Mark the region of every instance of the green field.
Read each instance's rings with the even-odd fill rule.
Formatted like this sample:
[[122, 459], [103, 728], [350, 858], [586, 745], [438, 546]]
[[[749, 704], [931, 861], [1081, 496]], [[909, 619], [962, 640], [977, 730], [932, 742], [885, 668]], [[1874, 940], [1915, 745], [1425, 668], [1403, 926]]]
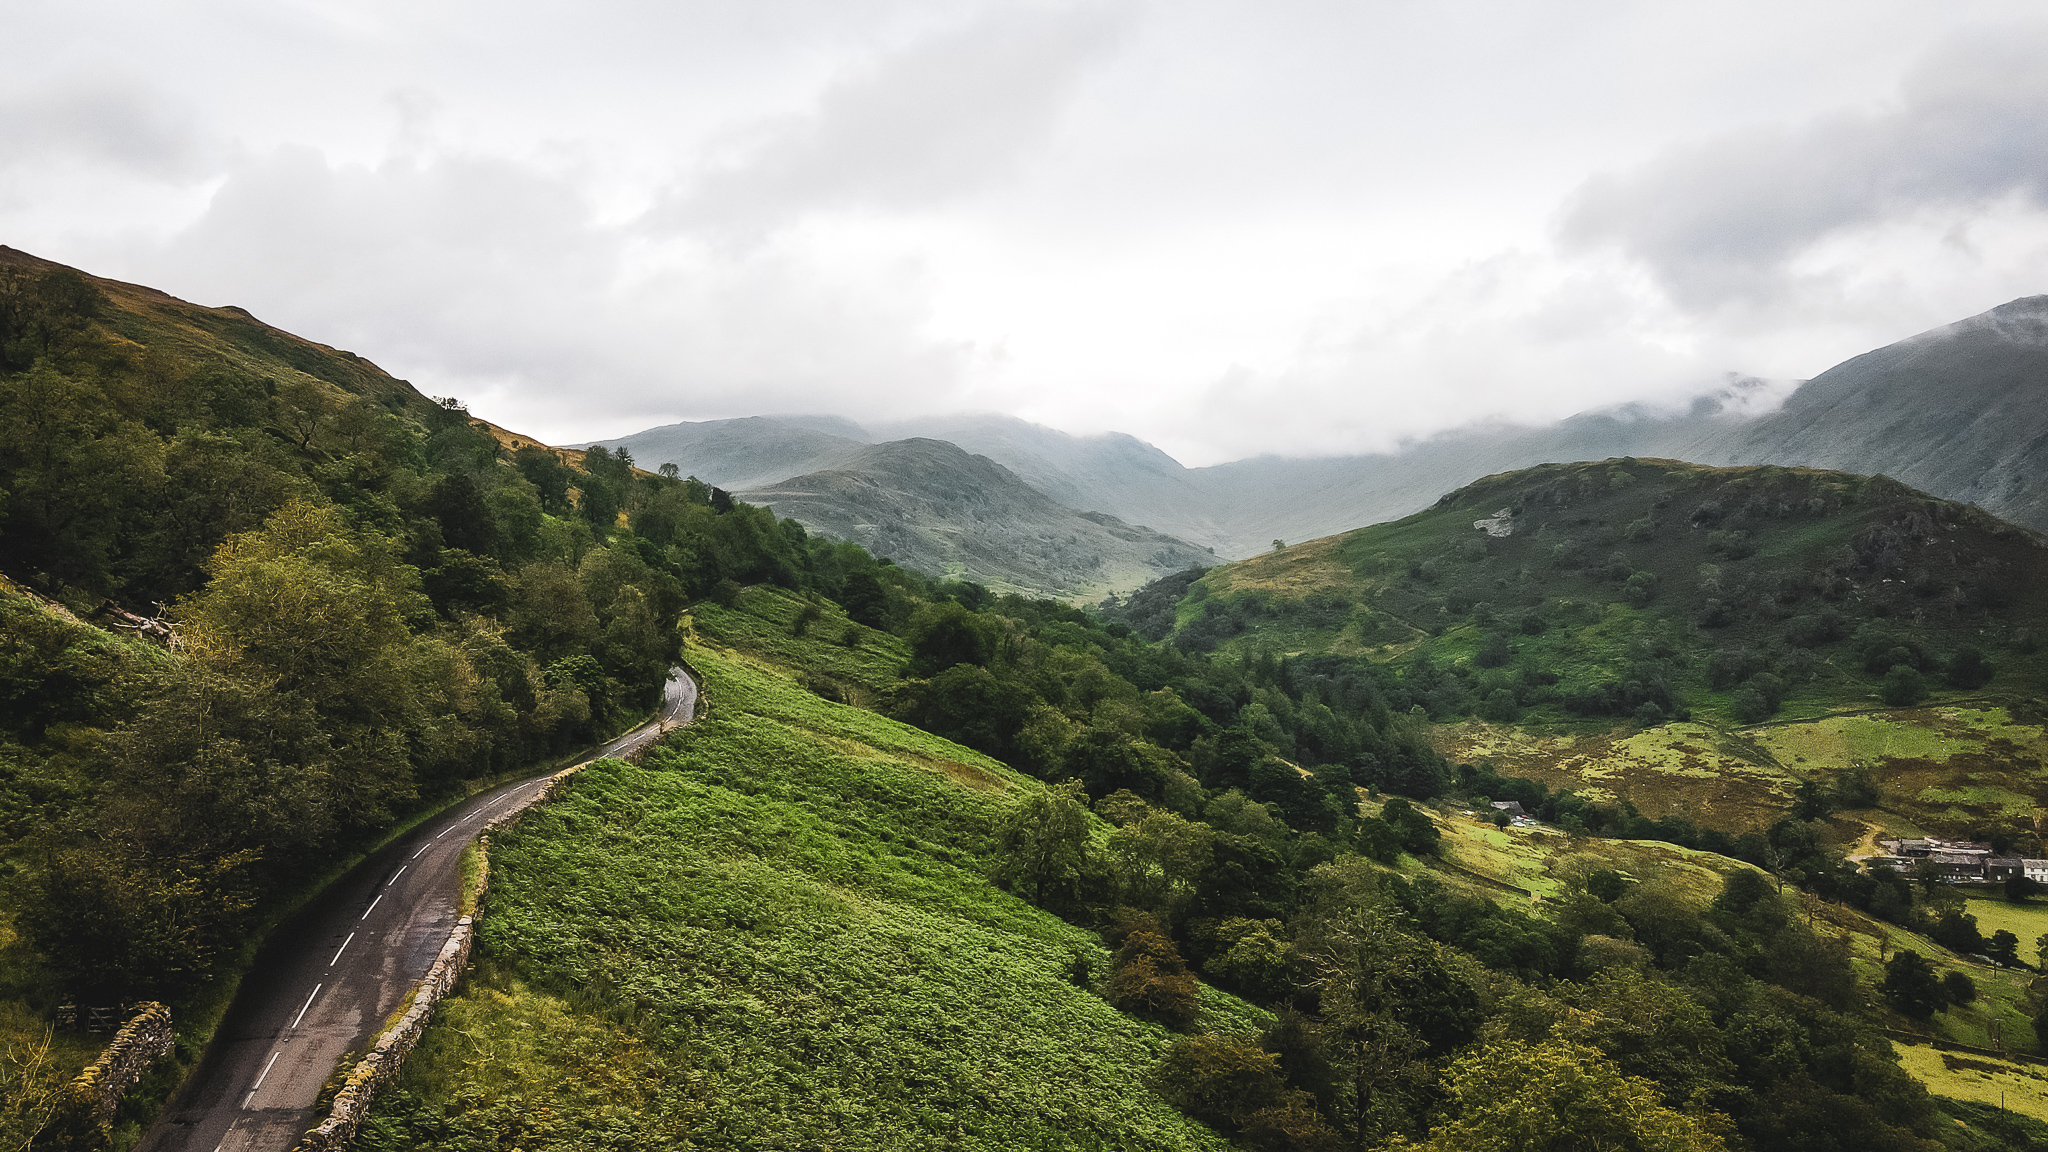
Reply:
[[[494, 847], [481, 962], [381, 1102], [358, 1147], [1066, 1148], [1215, 1148], [1224, 1142], [1156, 1097], [1143, 1080], [1171, 1036], [1120, 1014], [1072, 978], [1077, 959], [1100, 974], [1107, 958], [1096, 938], [996, 889], [984, 877], [983, 843], [995, 818], [1036, 782], [950, 742], [804, 692], [782, 675], [734, 654], [693, 647], [686, 655], [705, 675], [712, 712], [636, 766], [601, 761]], [[1263, 1017], [1235, 1000], [1204, 988], [1208, 1027], [1250, 1032]]]
[[2014, 904], [2001, 899], [1970, 897], [1967, 902], [1967, 911], [1976, 917], [1979, 932], [1988, 939], [1994, 932], [2002, 929], [2010, 931], [2020, 939], [2019, 956], [2024, 961], [2038, 965], [2041, 961], [2035, 942], [2048, 932], [2048, 902], [2033, 902]]
[[2048, 1121], [2048, 1074], [2038, 1066], [1979, 1055], [1943, 1052], [1931, 1046], [1894, 1043], [1903, 1067], [1938, 1096], [1998, 1106], [2035, 1120]]

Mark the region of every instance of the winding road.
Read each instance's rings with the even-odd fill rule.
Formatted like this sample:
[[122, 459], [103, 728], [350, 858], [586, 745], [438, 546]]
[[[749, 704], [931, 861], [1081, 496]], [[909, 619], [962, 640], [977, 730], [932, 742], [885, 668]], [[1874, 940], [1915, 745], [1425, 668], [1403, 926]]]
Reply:
[[[350, 870], [272, 933], [198, 1066], [140, 1143], [140, 1152], [286, 1152], [316, 1120], [316, 1098], [344, 1055], [364, 1050], [431, 967], [458, 920], [461, 852], [487, 820], [531, 803], [549, 776], [543, 775], [481, 793], [417, 827]], [[694, 718], [698, 691], [681, 668], [672, 669], [656, 719], [587, 753], [585, 760], [627, 754]]]

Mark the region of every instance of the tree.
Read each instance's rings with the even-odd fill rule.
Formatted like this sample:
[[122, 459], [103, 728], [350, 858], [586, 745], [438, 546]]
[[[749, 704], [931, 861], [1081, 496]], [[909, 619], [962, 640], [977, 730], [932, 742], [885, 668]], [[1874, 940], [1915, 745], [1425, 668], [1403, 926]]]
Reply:
[[1188, 821], [1170, 812], [1148, 810], [1143, 817], [1120, 827], [1110, 836], [1107, 847], [1107, 866], [1114, 899], [1129, 907], [1154, 911], [1172, 910], [1194, 894], [1196, 883], [1213, 858], [1215, 834], [1207, 824]]
[[2004, 884], [2004, 893], [2009, 902], [2023, 903], [2040, 891], [2040, 884], [2026, 876], [2022, 871], [2007, 878]]
[[1988, 683], [1994, 676], [1995, 670], [1982, 651], [1972, 646], [1965, 646], [1958, 649], [1947, 665], [1945, 678], [1951, 686], [1967, 690], [1979, 688]]
[[1830, 793], [1835, 807], [1849, 810], [1876, 807], [1882, 799], [1881, 789], [1870, 769], [1864, 764], [1856, 764], [1837, 773], [1830, 785]]
[[1804, 822], [1823, 819], [1832, 811], [1833, 797], [1819, 782], [1810, 779], [1801, 782], [1795, 789], [1794, 804], [1791, 814], [1793, 819]]
[[912, 619], [907, 632], [912, 650], [910, 671], [913, 676], [930, 677], [959, 664], [985, 666], [996, 651], [998, 631], [986, 618], [951, 601], [921, 608]]
[[1389, 915], [1377, 909], [1353, 907], [1318, 926], [1318, 936], [1306, 956], [1319, 997], [1327, 1046], [1336, 1063], [1344, 1070], [1348, 1125], [1362, 1146], [1385, 1129], [1401, 1098], [1422, 1089], [1429, 1077], [1428, 1056], [1468, 1040], [1477, 1014], [1471, 991], [1444, 970], [1431, 943], [1402, 930]]
[[1885, 966], [1886, 974], [1881, 988], [1888, 1001], [1900, 1012], [1918, 1019], [1927, 1019], [1947, 1001], [1944, 991], [1930, 964], [1914, 950], [1899, 950]]
[[1071, 779], [1033, 794], [1004, 818], [995, 835], [999, 855], [994, 878], [1004, 888], [1027, 895], [1036, 905], [1057, 911], [1073, 907], [1078, 902], [1088, 867], [1088, 821], [1080, 781]]
[[1735, 691], [1730, 699], [1731, 712], [1738, 724], [1748, 725], [1758, 723], [1768, 718], [1773, 711], [1764, 696], [1753, 687], [1745, 686]]
[[1203, 964], [1204, 971], [1213, 979], [1259, 1002], [1268, 1002], [1284, 997], [1292, 990], [1290, 980], [1293, 949], [1279, 920], [1232, 918], [1225, 921], [1214, 930], [1219, 950]]
[[1393, 829], [1404, 849], [1417, 857], [1433, 855], [1440, 845], [1441, 835], [1430, 818], [1403, 797], [1396, 796], [1388, 799], [1383, 806], [1379, 817]]
[[1337, 1138], [1319, 1114], [1312, 1094], [1288, 1086], [1277, 1056], [1250, 1040], [1202, 1034], [1177, 1040], [1154, 1070], [1151, 1078], [1161, 1094], [1182, 1111], [1227, 1134], [1237, 1135], [1252, 1147], [1262, 1149], [1333, 1149]]
[[[1434, 1152], [1568, 1152], [1579, 1149], [1627, 1149], [1633, 1152], [1724, 1152], [1727, 1144], [1713, 1129], [1727, 1124], [1718, 1114], [1690, 1115], [1663, 1105], [1656, 1082], [1624, 1074], [1596, 1048], [1559, 1040], [1536, 1044], [1512, 1040], [1489, 1044], [1454, 1061], [1442, 1080], [1456, 1118], [1435, 1128], [1421, 1148]], [[1414, 1146], [1399, 1140], [1392, 1147]]]
[[448, 546], [480, 555], [491, 554], [497, 542], [498, 532], [492, 511], [475, 482], [466, 474], [458, 472], [445, 476], [437, 482], [419, 510], [439, 523], [444, 541]]
[[1156, 1022], [1179, 1032], [1192, 1028], [1199, 1014], [1198, 991], [1199, 985], [1173, 941], [1158, 930], [1144, 928], [1131, 932], [1113, 955], [1110, 974], [1104, 993], [1106, 1001], [1121, 1011]]

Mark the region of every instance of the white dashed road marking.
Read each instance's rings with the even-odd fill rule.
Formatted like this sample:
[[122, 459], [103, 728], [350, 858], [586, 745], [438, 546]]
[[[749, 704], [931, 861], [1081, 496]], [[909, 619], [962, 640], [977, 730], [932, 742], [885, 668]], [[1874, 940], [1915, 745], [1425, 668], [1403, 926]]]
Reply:
[[290, 1029], [296, 1029], [309, 1009], [311, 1004], [320, 991], [324, 984], [318, 984], [310, 994], [301, 1011], [291, 1024]]

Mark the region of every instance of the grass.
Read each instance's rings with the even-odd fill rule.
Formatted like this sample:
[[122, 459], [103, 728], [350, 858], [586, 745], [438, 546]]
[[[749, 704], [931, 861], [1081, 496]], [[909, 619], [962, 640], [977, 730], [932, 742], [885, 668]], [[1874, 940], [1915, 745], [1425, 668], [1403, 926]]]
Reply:
[[1789, 804], [1798, 778], [1760, 754], [1740, 733], [1702, 722], [1671, 723], [1640, 730], [1632, 726], [1582, 725], [1545, 732], [1472, 720], [1433, 728], [1430, 736], [1437, 749], [1455, 762], [1491, 761], [1501, 773], [1540, 780], [1556, 790], [1568, 788], [1599, 802], [1631, 801], [1648, 816], [1681, 815], [1708, 826], [1734, 831], [1762, 827], [1776, 820]]
[[2048, 1069], [1976, 1054], [1946, 1053], [1932, 1046], [1893, 1042], [1903, 1068], [1937, 1096], [1997, 1106], [2038, 1121], [2048, 1121]]
[[[1171, 1036], [1120, 1014], [1070, 978], [1077, 957], [1100, 973], [1107, 958], [1094, 937], [998, 890], [984, 876], [993, 824], [1037, 782], [935, 736], [814, 696], [758, 656], [691, 648], [716, 707], [649, 755], [643, 767], [600, 761], [493, 846], [491, 902], [477, 972], [448, 1003], [364, 1135], [359, 1147], [1126, 1148], [1224, 1148], [1222, 1140], [1165, 1104], [1143, 1082]], [[1260, 1013], [1205, 988], [1207, 1025], [1231, 1032], [1260, 1027]]]
[[[899, 637], [852, 622], [838, 605], [828, 600], [810, 601], [797, 594], [766, 586], [746, 588], [730, 608], [706, 602], [693, 608], [696, 629], [707, 641], [752, 653], [778, 666], [798, 670], [810, 682], [849, 703], [867, 705], [880, 697], [894, 682], [910, 655], [908, 645]], [[819, 613], [798, 637], [795, 624], [808, 605]]]
[[2000, 929], [2013, 932], [2020, 940], [2019, 955], [2022, 961], [2039, 964], [2042, 958], [2036, 947], [2036, 941], [2048, 932], [2048, 904], [2031, 902], [2016, 904], [2004, 900], [1973, 896], [1967, 899], [1967, 912], [1975, 916], [1980, 933], [1987, 939]]
[[1764, 826], [1783, 815], [1800, 780], [1826, 780], [1856, 763], [1869, 766], [1884, 791], [1879, 810], [1864, 814], [1896, 835], [1960, 834], [1990, 819], [2034, 816], [2039, 806], [2032, 793], [2048, 780], [2048, 725], [2016, 718], [2006, 706], [1976, 706], [1885, 710], [1739, 728], [1704, 721], [1674, 722], [1641, 729], [1625, 724], [1581, 723], [1540, 729], [1470, 720], [1434, 727], [1431, 737], [1439, 751], [1457, 762], [1491, 761], [1503, 773], [1528, 777], [1605, 802], [1629, 799], [1649, 816], [1682, 815], [1713, 827], [1736, 831]]
[[1444, 858], [1463, 869], [1547, 897], [1558, 895], [1561, 887], [1554, 874], [1558, 865], [1569, 859], [1592, 858], [1602, 867], [1615, 869], [1640, 880], [1654, 879], [1697, 908], [1703, 908], [1721, 891], [1728, 875], [1751, 866], [1719, 855], [1657, 841], [1572, 837], [1548, 828], [1499, 828], [1455, 808], [1434, 813], [1443, 841]]
[[458, 916], [471, 916], [475, 914], [477, 902], [476, 881], [484, 866], [484, 855], [478, 843], [474, 839], [465, 845], [459, 860]]

